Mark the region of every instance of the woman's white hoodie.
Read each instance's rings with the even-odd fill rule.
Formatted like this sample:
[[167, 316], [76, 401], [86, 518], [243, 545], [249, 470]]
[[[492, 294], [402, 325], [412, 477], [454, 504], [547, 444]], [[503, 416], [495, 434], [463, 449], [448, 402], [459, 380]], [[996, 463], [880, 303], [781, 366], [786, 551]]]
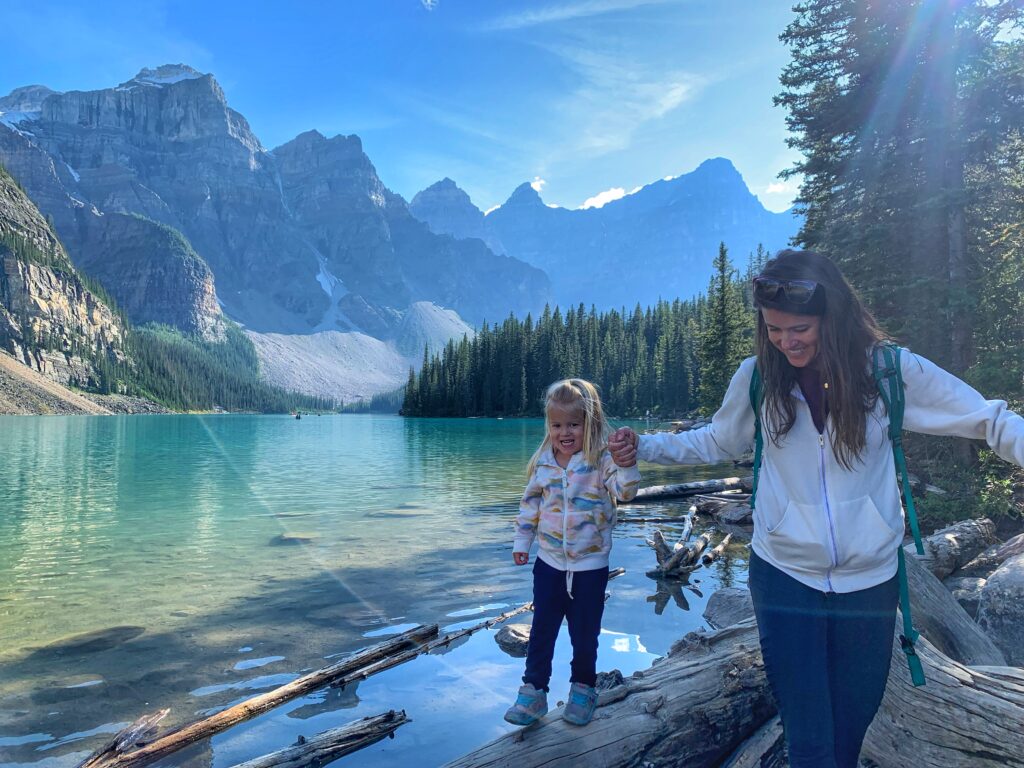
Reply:
[[[794, 426], [776, 445], [765, 435], [754, 518], [753, 549], [758, 555], [802, 583], [822, 591], [846, 593], [875, 586], [891, 578], [897, 570], [897, 549], [904, 537], [904, 519], [884, 405], [880, 399], [867, 420], [866, 447], [851, 472], [838, 463], [829, 438], [831, 420], [826, 421], [825, 433], [819, 436], [806, 403], [798, 404]], [[1008, 409], [1004, 401], [984, 399], [975, 389], [929, 361], [904, 349], [900, 352], [906, 402], [903, 429], [926, 434], [948, 435], [985, 440], [998, 456], [1024, 466], [1024, 419]], [[660, 464], [710, 463], [738, 458], [751, 450], [754, 439], [754, 416], [749, 397], [749, 386], [756, 359], [752, 357], [742, 363], [732, 379], [722, 404], [709, 425], [695, 431], [640, 436], [639, 459]], [[797, 386], [791, 396], [804, 400]]]

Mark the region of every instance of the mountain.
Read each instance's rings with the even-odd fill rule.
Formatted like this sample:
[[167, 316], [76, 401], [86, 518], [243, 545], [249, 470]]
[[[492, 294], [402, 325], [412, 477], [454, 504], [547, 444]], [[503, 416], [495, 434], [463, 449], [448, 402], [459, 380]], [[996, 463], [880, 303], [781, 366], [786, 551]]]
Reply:
[[[362, 330], [361, 317], [349, 317], [346, 308], [369, 306], [372, 323], [419, 301], [433, 301], [476, 323], [494, 311], [521, 313], [542, 306], [549, 293], [544, 273], [525, 264], [434, 233], [409, 214], [405, 202], [385, 188], [356, 136], [327, 138], [311, 130], [271, 152], [261, 145], [243, 116], [230, 108], [215, 77], [180, 64], [145, 70], [117, 87], [94, 91], [57, 93], [40, 88], [18, 90], [3, 101], [14, 111], [0, 115], [0, 158], [54, 222], [73, 257], [78, 253], [84, 219], [104, 213], [134, 213], [179, 231], [212, 272], [223, 311], [253, 331], [307, 333], [319, 330]], [[501, 282], [482, 280], [481, 269], [501, 274]]]
[[[402, 358], [401, 377], [387, 381], [387, 388], [404, 382], [409, 361], [418, 364], [423, 350], [407, 356], [398, 349], [408, 313], [423, 301], [458, 314], [458, 334], [470, 323], [538, 310], [550, 299], [550, 282], [541, 270], [489, 249], [484, 243], [437, 234], [410, 213], [405, 201], [384, 186], [357, 136], [326, 137], [311, 130], [270, 152], [263, 147], [243, 116], [230, 108], [216, 79], [183, 64], [146, 69], [114, 88], [59, 93], [42, 86], [21, 87], [0, 100], [0, 159], [52, 223], [75, 263], [97, 277], [135, 323], [157, 322], [209, 339], [218, 338], [224, 315], [243, 324], [248, 334], [276, 334], [275, 344], [258, 344], [263, 372], [282, 369], [269, 355], [286, 347], [323, 351], [324, 357], [309, 357], [304, 364], [328, 377], [338, 368], [332, 345], [298, 340], [299, 335], [334, 332], [363, 334], [382, 342]], [[357, 366], [352, 380], [372, 381], [371, 374]]]
[[61, 244], [41, 214], [11, 176], [0, 166], [0, 348], [28, 367], [61, 384], [97, 384], [102, 363], [124, 360], [125, 326], [100, 293], [89, 287], [71, 263]]
[[529, 183], [517, 187], [503, 205], [485, 217], [449, 179], [438, 183], [416, 195], [411, 209], [435, 230], [461, 238], [479, 238], [502, 244], [506, 253], [544, 270], [551, 276], [554, 299], [563, 306], [592, 303], [603, 309], [654, 303], [659, 298], [689, 297], [706, 289], [718, 243], [725, 242], [738, 265], [760, 244], [772, 251], [786, 246], [801, 224], [793, 214], [768, 212], [750, 191], [730, 160], [719, 158], [706, 161], [689, 174], [659, 181], [601, 207], [581, 210], [548, 207]]
[[475, 238], [483, 241], [494, 253], [505, 254], [506, 250], [490, 228], [483, 213], [472, 202], [468, 194], [461, 190], [452, 179], [447, 177], [415, 195], [409, 205], [409, 210], [414, 216], [427, 224], [434, 233], [454, 235], [461, 239]]

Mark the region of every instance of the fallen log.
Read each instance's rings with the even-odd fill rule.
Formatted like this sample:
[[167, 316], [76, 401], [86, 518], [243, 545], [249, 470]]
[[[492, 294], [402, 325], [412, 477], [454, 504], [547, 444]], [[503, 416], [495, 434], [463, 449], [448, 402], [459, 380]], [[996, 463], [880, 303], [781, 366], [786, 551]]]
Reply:
[[[601, 695], [594, 721], [585, 729], [574, 728], [549, 715], [541, 727], [510, 733], [450, 763], [448, 768], [532, 768], [570, 763], [586, 754], [587, 763], [612, 768], [642, 765], [652, 768], [708, 768], [718, 765], [774, 714], [761, 661], [756, 630], [752, 618], [740, 623], [711, 634], [691, 633], [650, 670]], [[924, 766], [931, 768], [1024, 768], [1024, 670], [1012, 667], [967, 667], [944, 656], [923, 638], [917, 644], [929, 684], [913, 688], [899, 643], [894, 642], [890, 679], [880, 710], [868, 734], [863, 753], [881, 768]]]
[[[594, 720], [586, 729], [573, 728], [550, 714], [539, 726], [508, 734], [450, 763], [448, 768], [534, 768], [573, 764], [584, 754], [587, 764], [624, 768], [643, 765], [652, 768], [708, 768], [719, 765], [775, 714], [764, 674], [755, 624], [752, 617], [719, 631], [689, 633], [648, 670], [625, 680], [623, 684], [601, 694]], [[894, 640], [889, 681], [883, 703], [868, 734], [863, 753], [881, 768], [925, 767], [930, 768], [1024, 768], [1024, 669], [999, 666], [968, 667], [949, 658], [922, 636], [917, 645], [928, 683], [914, 688], [899, 641]], [[903, 626], [897, 617], [894, 637]], [[918, 606], [915, 621], [925, 616]]]
[[335, 728], [330, 729], [290, 747], [238, 764], [233, 768], [301, 768], [323, 765], [393, 735], [397, 728], [411, 721], [403, 710], [398, 712], [392, 710], [382, 714], [366, 718]]
[[154, 713], [142, 716], [125, 728], [118, 732], [103, 746], [92, 755], [89, 759], [93, 761], [110, 759], [120, 754], [133, 749], [144, 743], [155, 733], [158, 723], [169, 714], [170, 709], [166, 708]]
[[957, 575], [974, 576], [987, 576], [1008, 559], [1020, 554], [1024, 554], [1024, 533], [1021, 533], [1002, 543], [992, 545], [965, 565], [960, 568]]
[[364, 673], [368, 670], [381, 671], [381, 660], [388, 661], [411, 645], [415, 645], [438, 634], [438, 625], [420, 626], [356, 653], [341, 661], [308, 674], [269, 692], [253, 697], [209, 717], [173, 729], [137, 749], [114, 752], [100, 750], [80, 763], [77, 768], [138, 768], [160, 759], [202, 739], [208, 738], [237, 724], [251, 719], [283, 703], [343, 679]]
[[715, 493], [730, 490], [741, 490], [749, 493], [751, 489], [752, 477], [731, 477], [727, 478], [669, 485], [653, 486], [640, 489], [630, 503], [642, 503], [650, 501], [658, 501], [666, 499], [685, 498], [701, 494]]
[[912, 613], [916, 629], [926, 636], [945, 655], [963, 664], [972, 665], [1006, 665], [1005, 656], [982, 629], [969, 615], [950, 592], [927, 568], [925, 563], [915, 556], [906, 556], [906, 564]]
[[775, 716], [767, 722], [750, 737], [739, 746], [735, 752], [722, 764], [721, 768], [788, 768], [788, 762], [785, 758], [784, 735], [780, 716]]
[[547, 716], [540, 725], [510, 733], [450, 763], [449, 768], [485, 767], [534, 768], [585, 763], [604, 767], [649, 765], [653, 768], [715, 765], [734, 750], [735, 746], [774, 714], [760, 660], [756, 632], [751, 621], [710, 634], [691, 633], [650, 669], [626, 679], [623, 684], [601, 693], [594, 719], [585, 729], [568, 725], [559, 717]]
[[[994, 524], [987, 518], [959, 521], [922, 539], [925, 553], [922, 559], [927, 568], [940, 580], [945, 578], [958, 569], [967, 564], [996, 541]], [[907, 552], [917, 552], [911, 544], [904, 547]]]

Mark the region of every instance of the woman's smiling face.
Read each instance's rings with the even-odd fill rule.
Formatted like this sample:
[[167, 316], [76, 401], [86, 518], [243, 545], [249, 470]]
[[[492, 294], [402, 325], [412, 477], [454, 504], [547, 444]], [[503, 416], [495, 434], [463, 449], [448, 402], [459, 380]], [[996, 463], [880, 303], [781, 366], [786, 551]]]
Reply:
[[761, 313], [766, 326], [770, 342], [783, 353], [790, 364], [795, 367], [800, 368], [810, 365], [817, 357], [819, 350], [819, 338], [821, 318], [817, 316], [793, 314], [770, 308], [762, 308]]

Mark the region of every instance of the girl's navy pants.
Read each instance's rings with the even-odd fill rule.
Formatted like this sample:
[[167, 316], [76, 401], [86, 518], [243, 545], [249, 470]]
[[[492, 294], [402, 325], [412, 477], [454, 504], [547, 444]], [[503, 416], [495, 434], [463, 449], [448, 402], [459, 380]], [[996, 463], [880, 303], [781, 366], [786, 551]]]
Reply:
[[748, 580], [758, 626], [767, 677], [776, 698], [784, 728], [791, 768], [856, 768], [863, 738], [880, 705], [889, 673], [899, 588], [896, 577], [874, 587], [850, 593], [824, 593], [800, 583], [751, 552]]
[[537, 690], [547, 690], [552, 671], [552, 661], [555, 644], [563, 618], [567, 620], [573, 651], [570, 681], [592, 686], [596, 684], [596, 663], [600, 630], [609, 571], [608, 567], [592, 570], [572, 572], [572, 598], [567, 592], [567, 572], [553, 568], [537, 557], [533, 566], [534, 586], [534, 616], [528, 646], [524, 683], [532, 683]]

